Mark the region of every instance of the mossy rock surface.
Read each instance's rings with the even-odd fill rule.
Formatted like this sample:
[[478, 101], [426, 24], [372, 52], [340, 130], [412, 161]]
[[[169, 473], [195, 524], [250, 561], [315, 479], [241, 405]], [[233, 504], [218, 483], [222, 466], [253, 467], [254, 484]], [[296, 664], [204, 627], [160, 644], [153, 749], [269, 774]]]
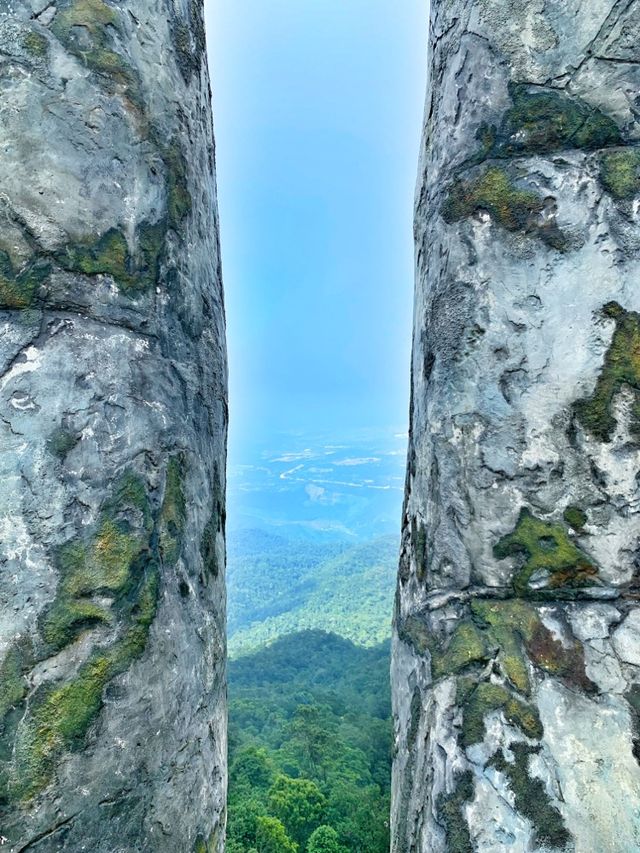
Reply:
[[113, 228], [96, 238], [68, 244], [55, 254], [55, 260], [62, 268], [70, 272], [89, 276], [100, 275], [109, 275], [125, 295], [132, 297], [149, 290], [157, 284], [159, 277], [160, 262], [166, 233], [166, 226], [164, 222], [154, 224], [143, 222], [136, 228], [135, 245], [131, 251], [123, 232], [118, 228]]
[[536, 156], [545, 156], [567, 150], [595, 151], [622, 145], [623, 141], [619, 127], [613, 119], [578, 97], [573, 97], [554, 89], [533, 88], [523, 84], [511, 84], [509, 88], [512, 105], [503, 115], [498, 125], [481, 124], [476, 133], [480, 148], [467, 164], [478, 164], [491, 159], [509, 159]]
[[[60, 755], [82, 745], [87, 732], [102, 707], [104, 689], [113, 678], [124, 673], [144, 652], [156, 611], [160, 579], [158, 563], [153, 556], [155, 527], [150, 503], [144, 483], [136, 473], [126, 472], [115, 484], [111, 497], [105, 502], [97, 525], [87, 538], [70, 542], [60, 550], [58, 557], [60, 580], [55, 600], [40, 619], [40, 631], [49, 654], [68, 647], [86, 629], [102, 625], [114, 635], [109, 644], [96, 648], [74, 676], [66, 681], [43, 684], [29, 699], [27, 712], [22, 711], [14, 726], [14, 746], [0, 762], [0, 775], [6, 780], [0, 795], [10, 801], [30, 799], [50, 782]], [[2, 726], [13, 708], [24, 702], [29, 687], [24, 676], [35, 663], [35, 658], [23, 644], [15, 644], [4, 659], [0, 695], [0, 722]]]
[[[101, 624], [109, 627], [117, 620], [113, 607], [121, 607], [123, 601], [137, 585], [148, 559], [149, 537], [153, 527], [150, 505], [143, 482], [134, 474], [127, 472], [116, 483], [112, 496], [105, 502], [97, 527], [87, 540], [74, 540], [62, 547], [58, 555], [58, 565], [61, 577], [56, 598], [40, 620], [44, 640], [56, 650], [64, 648], [86, 629]], [[109, 597], [113, 603], [111, 608], [95, 601], [96, 596]]]
[[184, 490], [186, 471], [186, 457], [182, 453], [170, 459], [167, 470], [164, 498], [160, 514], [160, 552], [165, 563], [169, 565], [175, 565], [180, 555], [185, 531], [186, 513], [186, 502]]
[[48, 56], [49, 50], [49, 43], [47, 37], [42, 33], [36, 30], [31, 30], [25, 34], [22, 40], [22, 44], [25, 50], [33, 56], [39, 59], [44, 59]]
[[463, 709], [463, 719], [461, 737], [462, 745], [466, 748], [483, 741], [486, 733], [486, 718], [491, 712], [499, 711], [503, 713], [508, 722], [520, 729], [525, 736], [539, 741], [544, 733], [537, 709], [501, 684], [485, 681], [476, 683], [469, 679], [461, 679], [458, 685], [458, 700]]
[[61, 460], [64, 460], [68, 454], [79, 442], [79, 437], [72, 431], [63, 427], [58, 427], [50, 435], [47, 442], [47, 448], [51, 454]]
[[488, 658], [487, 638], [479, 627], [470, 619], [463, 619], [455, 628], [450, 638], [443, 641], [434, 634], [425, 620], [418, 616], [408, 616], [399, 627], [399, 634], [402, 640], [409, 643], [421, 656], [428, 652], [431, 660], [432, 678], [437, 679], [457, 674], [469, 666], [485, 662]]
[[515, 760], [507, 761], [501, 752], [497, 753], [489, 763], [506, 776], [515, 798], [516, 809], [532, 823], [535, 832], [534, 839], [536, 844], [548, 848], [564, 850], [572, 839], [557, 808], [552, 804], [541, 780], [531, 776], [529, 768], [529, 757], [539, 752], [539, 747], [531, 747], [523, 743], [513, 743], [509, 746]]
[[128, 581], [133, 560], [140, 552], [144, 543], [137, 534], [126, 532], [112, 518], [106, 517], [101, 523], [95, 536], [88, 545], [82, 542], [74, 542], [62, 549], [59, 561], [63, 579], [61, 585], [67, 595], [80, 596], [98, 592], [115, 593], [122, 590]]
[[206, 50], [206, 40], [204, 19], [202, 9], [202, 5], [194, 0], [190, 0], [183, 8], [186, 13], [185, 19], [176, 19], [172, 26], [172, 39], [176, 51], [179, 67], [185, 81], [189, 83], [193, 75], [200, 73], [202, 60]]
[[219, 568], [217, 556], [216, 546], [219, 518], [218, 514], [214, 511], [203, 532], [200, 549], [203, 562], [203, 567], [206, 575], [215, 578], [219, 575]]
[[429, 641], [432, 653], [432, 673], [435, 678], [454, 674], [475, 663], [480, 663], [488, 660], [488, 650], [486, 637], [472, 620], [464, 620], [456, 628], [452, 636], [444, 649], [439, 649], [431, 638]]
[[600, 176], [602, 184], [609, 194], [617, 200], [630, 200], [640, 194], [640, 150], [631, 148], [605, 153], [601, 159], [601, 167]]
[[569, 536], [564, 525], [542, 520], [533, 515], [527, 508], [522, 508], [514, 532], [503, 537], [494, 547], [494, 554], [499, 560], [512, 556], [521, 557], [522, 565], [515, 573], [512, 581], [515, 594], [519, 597], [539, 598], [570, 597], [578, 590], [593, 586], [596, 582], [598, 568], [580, 549]]
[[122, 33], [121, 11], [117, 5], [111, 5], [103, 0], [68, 0], [58, 10], [51, 26], [51, 31], [64, 47], [68, 51], [93, 72], [99, 76], [103, 85], [110, 91], [115, 91], [114, 84], [122, 89], [131, 102], [138, 107], [142, 107], [142, 96], [139, 81], [128, 60], [117, 50], [114, 36]]
[[605, 355], [604, 364], [597, 380], [595, 389], [591, 396], [577, 401], [573, 406], [577, 419], [586, 431], [602, 442], [610, 442], [617, 425], [613, 411], [616, 397], [625, 386], [631, 390], [634, 396], [634, 403], [632, 407], [630, 429], [635, 439], [640, 441], [640, 314], [624, 310], [618, 303], [612, 302], [604, 306], [603, 311], [604, 315], [615, 320], [615, 328], [611, 343]]
[[176, 229], [190, 212], [192, 207], [192, 200], [188, 184], [188, 166], [178, 139], [174, 139], [164, 153], [163, 158], [167, 171], [167, 213], [170, 226]]
[[30, 704], [29, 713], [18, 728], [14, 763], [9, 783], [9, 793], [12, 799], [28, 800], [48, 784], [61, 753], [82, 747], [87, 731], [102, 709], [104, 689], [113, 678], [125, 672], [144, 650], [151, 624], [155, 615], [158, 590], [157, 570], [150, 572], [143, 584], [131, 613], [129, 624], [122, 637], [110, 647], [96, 650], [73, 679], [58, 686], [48, 687], [36, 693]]
[[67, 32], [77, 26], [85, 28], [94, 35], [100, 35], [105, 27], [120, 28], [120, 21], [117, 8], [102, 0], [67, 0], [57, 12], [52, 28], [56, 34]]
[[110, 625], [112, 621], [112, 616], [110, 610], [89, 600], [77, 600], [64, 596], [59, 596], [48, 612], [42, 623], [42, 633], [46, 642], [56, 650], [61, 650], [71, 643], [83, 631], [101, 624]]
[[7, 652], [0, 668], [0, 725], [1, 725], [9, 711], [19, 705], [27, 694], [28, 685], [25, 677], [35, 662], [31, 642], [28, 638], [23, 638], [15, 643]]
[[0, 249], [0, 308], [19, 309], [26, 309], [32, 306], [38, 295], [38, 290], [49, 278], [51, 271], [51, 263], [45, 258], [35, 257], [20, 269], [16, 269], [8, 253]]
[[582, 531], [588, 520], [587, 514], [580, 508], [576, 506], [570, 505], [563, 511], [563, 517], [567, 524], [576, 531]]
[[423, 522], [413, 518], [411, 523], [412, 539], [412, 549], [415, 556], [417, 578], [421, 583], [426, 579], [428, 562], [427, 557], [427, 540], [426, 527]]
[[[513, 169], [503, 161], [534, 156], [546, 156], [565, 150], [594, 151], [622, 145], [623, 141], [617, 124], [600, 110], [579, 99], [551, 89], [544, 89], [512, 84], [509, 89], [513, 105], [504, 113], [499, 126], [482, 123], [475, 134], [481, 148], [464, 163], [463, 169], [482, 165], [480, 173], [468, 179], [459, 174], [449, 189], [448, 196], [440, 209], [445, 222], [452, 223], [466, 219], [481, 211], [486, 211], [497, 225], [512, 233], [521, 233], [540, 240], [553, 250], [566, 251], [570, 246], [570, 239], [557, 225], [554, 208], [548, 209], [548, 204], [554, 201], [529, 190], [520, 188], [512, 175]], [[631, 167], [628, 153], [603, 155], [602, 180], [612, 193], [635, 194], [636, 166]]]
[[580, 643], [572, 637], [561, 641], [545, 626], [536, 607], [528, 602], [517, 599], [498, 601], [477, 598], [471, 605], [471, 611], [477, 623], [486, 626], [486, 646], [498, 653], [498, 659], [506, 677], [517, 691], [525, 696], [530, 696], [532, 687], [529, 671], [532, 666], [559, 678], [570, 687], [589, 692], [595, 691], [595, 686], [586, 675], [584, 652]]
[[438, 798], [436, 808], [438, 820], [443, 826], [446, 832], [447, 850], [457, 853], [474, 853], [474, 848], [470, 834], [469, 827], [464, 812], [464, 806], [474, 798], [474, 782], [473, 773], [467, 770], [456, 777], [456, 786], [453, 792], [449, 794], [441, 793]]
[[494, 222], [509, 232], [523, 234], [540, 239], [551, 248], [562, 251], [567, 247], [567, 238], [558, 227], [553, 217], [546, 218], [542, 215], [545, 208], [545, 200], [535, 192], [520, 188], [503, 168], [495, 166], [485, 169], [472, 179], [456, 181], [450, 188], [448, 195], [440, 210], [445, 222], [452, 223], [466, 219], [481, 211], [486, 211]]
[[620, 130], [616, 123], [599, 109], [592, 107], [582, 100], [554, 90], [532, 89], [523, 85], [512, 85], [510, 89], [513, 105], [505, 114], [495, 149], [498, 154], [505, 156], [518, 156], [534, 154], [548, 154], [565, 149], [594, 150], [619, 145], [622, 141]]

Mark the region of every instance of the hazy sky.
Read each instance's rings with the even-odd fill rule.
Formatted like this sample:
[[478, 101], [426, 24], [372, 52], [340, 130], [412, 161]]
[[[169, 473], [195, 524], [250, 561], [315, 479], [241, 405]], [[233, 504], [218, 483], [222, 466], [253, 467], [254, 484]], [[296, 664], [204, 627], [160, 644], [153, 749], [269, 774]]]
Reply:
[[217, 158], [231, 379], [232, 443], [281, 431], [318, 429], [339, 435], [365, 426], [404, 426], [407, 417], [413, 273], [412, 210], [425, 82], [427, 1], [421, 0], [206, 0], [217, 145]]

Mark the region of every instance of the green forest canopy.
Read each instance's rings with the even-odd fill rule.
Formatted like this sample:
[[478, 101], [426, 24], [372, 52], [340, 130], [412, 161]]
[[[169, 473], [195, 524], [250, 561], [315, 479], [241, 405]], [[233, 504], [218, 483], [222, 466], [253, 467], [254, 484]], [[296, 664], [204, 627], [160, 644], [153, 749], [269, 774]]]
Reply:
[[335, 633], [363, 646], [374, 646], [390, 637], [393, 596], [397, 566], [398, 542], [392, 535], [356, 545], [289, 540], [261, 531], [245, 531], [232, 536], [229, 547], [229, 651], [231, 657], [253, 651], [283, 635], [309, 629], [319, 629]]
[[230, 779], [227, 853], [377, 853], [387, 853], [389, 846], [389, 817], [391, 738], [388, 643], [365, 649], [337, 636], [315, 629], [281, 638], [254, 653], [229, 662], [230, 717], [229, 747]]

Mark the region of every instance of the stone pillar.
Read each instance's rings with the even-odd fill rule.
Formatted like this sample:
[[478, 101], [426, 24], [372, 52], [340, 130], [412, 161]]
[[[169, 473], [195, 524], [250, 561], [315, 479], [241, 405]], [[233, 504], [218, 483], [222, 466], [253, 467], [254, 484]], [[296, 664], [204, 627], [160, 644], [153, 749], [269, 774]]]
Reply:
[[416, 207], [416, 285], [410, 444], [392, 667], [396, 748], [393, 785], [392, 850], [396, 853], [562, 851], [624, 853], [640, 849], [640, 582], [640, 12], [639, 0], [432, 0], [430, 35], [430, 75]]
[[7, 851], [121, 853], [223, 850], [226, 746], [225, 709], [224, 501], [226, 424], [226, 362], [211, 110], [201, 0], [12, 0], [1, 4], [0, 25], [0, 461], [0, 835]]

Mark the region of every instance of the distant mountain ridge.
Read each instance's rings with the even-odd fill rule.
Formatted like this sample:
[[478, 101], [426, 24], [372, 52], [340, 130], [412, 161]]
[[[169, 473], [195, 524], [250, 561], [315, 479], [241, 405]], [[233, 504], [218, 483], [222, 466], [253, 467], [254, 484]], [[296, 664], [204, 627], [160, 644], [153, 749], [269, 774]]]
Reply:
[[374, 646], [390, 637], [393, 594], [397, 562], [398, 540], [396, 536], [386, 536], [356, 545], [342, 542], [314, 542], [288, 539], [262, 530], [246, 530], [230, 535], [228, 564], [229, 608], [228, 624], [230, 653], [232, 657], [253, 651], [283, 635], [310, 629], [329, 631], [363, 646]]

